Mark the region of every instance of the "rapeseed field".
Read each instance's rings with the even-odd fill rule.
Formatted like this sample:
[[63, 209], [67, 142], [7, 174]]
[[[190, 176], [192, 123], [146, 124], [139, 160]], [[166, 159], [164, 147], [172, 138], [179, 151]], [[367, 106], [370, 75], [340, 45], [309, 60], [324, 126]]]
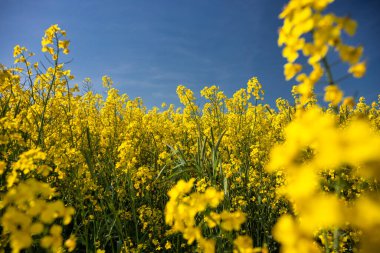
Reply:
[[[380, 175], [380, 100], [367, 102], [363, 96], [357, 101], [352, 97], [346, 97], [334, 75], [326, 54], [335, 54], [347, 67], [347, 74], [359, 80], [366, 73], [366, 63], [363, 59], [363, 47], [347, 44], [345, 39], [356, 34], [357, 23], [349, 17], [341, 17], [329, 12], [327, 7], [333, 0], [290, 0], [279, 16], [284, 21], [279, 33], [278, 43], [287, 61], [283, 69], [286, 80], [294, 79], [293, 101], [277, 98], [275, 109], [264, 103], [264, 88], [256, 76], [249, 79], [246, 87], [228, 97], [216, 86], [204, 87], [199, 96], [207, 102], [200, 105], [193, 91], [181, 85], [176, 89], [182, 108], [164, 104], [148, 110], [140, 99], [132, 99], [115, 89], [111, 77], [105, 76], [101, 79], [107, 95], [96, 94], [89, 89], [72, 84], [74, 77], [61, 58], [70, 52], [69, 34], [56, 24], [46, 29], [41, 42], [46, 64], [41, 64], [27, 48], [19, 45], [14, 46], [14, 67], [0, 66], [0, 223], [1, 229], [0, 252], [214, 252], [252, 253], [257, 252], [377, 252], [380, 247], [380, 208], [378, 182]], [[317, 101], [314, 89], [323, 86], [325, 101]], [[324, 75], [329, 83], [319, 82]], [[91, 80], [86, 78], [85, 83], [90, 87]]]

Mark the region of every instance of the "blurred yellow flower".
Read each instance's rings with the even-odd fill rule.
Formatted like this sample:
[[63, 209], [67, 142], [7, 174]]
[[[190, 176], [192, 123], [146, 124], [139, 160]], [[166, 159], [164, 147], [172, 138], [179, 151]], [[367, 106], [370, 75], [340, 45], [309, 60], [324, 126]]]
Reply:
[[331, 104], [335, 106], [339, 104], [341, 101], [343, 97], [343, 93], [337, 85], [330, 85], [325, 87], [325, 94], [324, 99], [326, 102], [330, 102]]
[[364, 76], [366, 72], [366, 62], [361, 62], [354, 65], [349, 68], [349, 73], [350, 73], [356, 78], [360, 78]]

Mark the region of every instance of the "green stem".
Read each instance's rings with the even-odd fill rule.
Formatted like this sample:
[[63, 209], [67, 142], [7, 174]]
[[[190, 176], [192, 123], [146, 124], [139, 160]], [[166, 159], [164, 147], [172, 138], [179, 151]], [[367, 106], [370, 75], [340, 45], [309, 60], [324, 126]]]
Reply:
[[332, 76], [331, 68], [328, 62], [326, 57], [322, 58], [322, 64], [326, 72], [326, 74], [328, 81], [329, 85], [333, 85], [334, 83], [333, 74]]
[[330, 253], [329, 243], [328, 240], [327, 233], [328, 232], [324, 231], [325, 246], [325, 251], [326, 253]]
[[339, 248], [339, 239], [340, 235], [339, 230], [337, 227], [334, 231], [334, 244], [333, 246], [334, 252], [338, 252]]

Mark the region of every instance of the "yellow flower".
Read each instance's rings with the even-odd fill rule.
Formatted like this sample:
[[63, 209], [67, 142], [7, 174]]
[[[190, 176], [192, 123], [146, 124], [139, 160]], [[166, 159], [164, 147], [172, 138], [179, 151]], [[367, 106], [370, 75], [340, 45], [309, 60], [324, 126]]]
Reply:
[[63, 209], [63, 215], [62, 213], [63, 219], [63, 223], [64, 225], [68, 225], [71, 222], [73, 214], [75, 213], [75, 209], [72, 207], [67, 207]]
[[60, 40], [58, 43], [58, 47], [63, 49], [67, 49], [70, 43], [70, 41], [68, 40]]
[[379, 225], [380, 223], [380, 206], [378, 200], [379, 199], [374, 199], [367, 197], [361, 197], [355, 204], [354, 208], [350, 214], [351, 216], [352, 223], [362, 227], [366, 229], [371, 229]]
[[51, 248], [54, 251], [58, 250], [62, 245], [63, 239], [61, 235], [62, 231], [62, 227], [58, 225], [54, 224], [50, 229], [50, 235], [48, 235], [42, 238], [40, 244], [42, 245], [40, 246], [47, 249]]
[[353, 97], [347, 97], [345, 98], [344, 99], [342, 105], [342, 106], [347, 107], [351, 109], [353, 109], [354, 105], [355, 107], [355, 102]]
[[195, 179], [196, 178], [193, 178], [186, 182], [183, 180], [178, 181], [175, 187], [174, 187], [168, 192], [168, 196], [174, 199], [181, 195], [185, 194], [189, 192], [193, 186]]
[[315, 170], [309, 165], [305, 165], [305, 166], [297, 169], [297, 172], [294, 172], [295, 175], [291, 175], [289, 178], [289, 183], [284, 188], [284, 192], [288, 195], [290, 199], [297, 199], [311, 197], [318, 188], [319, 178], [318, 178]]
[[366, 62], [360, 62], [350, 67], [348, 71], [350, 73], [356, 78], [360, 78], [364, 76], [366, 72]]
[[240, 234], [233, 242], [236, 249], [234, 249], [233, 253], [254, 253], [255, 251], [253, 247], [253, 243], [252, 238], [246, 235], [241, 236]]
[[284, 74], [286, 78], [286, 80], [290, 80], [292, 78], [299, 72], [302, 70], [302, 65], [300, 64], [290, 63], [288, 63], [284, 65]]
[[277, 240], [281, 243], [286, 245], [286, 246], [290, 245], [294, 245], [298, 239], [298, 233], [295, 222], [294, 222], [293, 218], [289, 215], [284, 215], [280, 217], [280, 218], [277, 222], [273, 230], [273, 234], [275, 239]]
[[329, 4], [335, 1], [333, 0], [312, 0], [314, 1], [310, 1], [308, 2], [312, 2], [314, 8], [320, 11], [324, 10], [327, 6]]
[[345, 62], [347, 62], [351, 64], [356, 64], [359, 60], [362, 55], [363, 51], [363, 47], [359, 46], [360, 47], [354, 47], [345, 45], [341, 45], [336, 49], [338, 49], [341, 59]]
[[283, 57], [287, 59], [289, 61], [287, 62], [293, 63], [299, 56], [299, 54], [298, 54], [296, 49], [288, 46], [284, 48], [282, 52]]
[[337, 85], [330, 85], [325, 88], [325, 93], [324, 100], [327, 102], [331, 102], [331, 104], [335, 106], [335, 105], [339, 104], [343, 97], [343, 93], [339, 88]]
[[344, 28], [345, 32], [351, 36], [353, 36], [356, 32], [357, 26], [357, 22], [347, 17], [345, 19], [344, 17], [342, 21], [343, 25], [343, 30]]
[[183, 234], [184, 239], [186, 239], [187, 240], [189, 245], [193, 243], [195, 240], [199, 240], [202, 236], [200, 228], [196, 227], [188, 227], [184, 229]]
[[32, 219], [28, 216], [14, 208], [10, 207], [3, 216], [1, 220], [1, 223], [5, 231], [10, 232], [11, 235], [10, 238], [11, 247], [17, 252], [22, 249], [25, 249], [31, 246], [32, 242], [32, 238], [30, 232], [32, 223]]
[[208, 187], [210, 188], [207, 188], [204, 194], [205, 197], [207, 202], [211, 207], [215, 208], [219, 205], [220, 201], [222, 201], [224, 197], [224, 193], [216, 190], [216, 189], [212, 187]]
[[221, 214], [221, 220], [222, 220], [220, 225], [223, 230], [229, 231], [236, 230], [236, 231], [240, 230], [241, 225], [246, 221], [246, 216], [243, 212], [239, 211], [238, 211], [231, 213], [224, 210]]
[[42, 223], [38, 222], [37, 223], [33, 223], [30, 229], [32, 235], [40, 234], [43, 231], [44, 227]]
[[311, 235], [317, 230], [321, 228], [333, 227], [337, 227], [343, 225], [344, 220], [343, 213], [343, 205], [336, 196], [325, 196], [321, 194], [318, 194], [309, 199], [306, 203], [302, 203], [299, 207], [300, 217], [300, 227], [302, 230], [307, 232]]
[[67, 248], [69, 252], [71, 252], [75, 249], [76, 245], [76, 237], [74, 235], [70, 235], [70, 238], [66, 240], [64, 244], [66, 248]]
[[167, 249], [167, 250], [172, 248], [172, 245], [170, 241], [167, 241], [165, 245], [165, 249]]
[[204, 253], [214, 253], [215, 251], [215, 240], [211, 239], [200, 238], [199, 241], [199, 245], [201, 249], [202, 249]]
[[0, 161], [0, 175], [2, 175], [3, 174], [6, 167], [6, 162], [2, 161]]
[[215, 212], [210, 212], [209, 216], [207, 216], [206, 215], [205, 220], [210, 228], [212, 228], [219, 224], [221, 219], [221, 215]]
[[253, 95], [257, 100], [261, 99], [262, 101], [264, 93], [264, 92], [262, 88], [262, 84], [259, 81], [257, 77], [252, 77], [252, 78], [248, 80], [247, 85], [247, 91], [248, 93]]
[[23, 48], [18, 45], [17, 44], [14, 48], [13, 55], [13, 57], [16, 57], [21, 54], [23, 50], [21, 49]]

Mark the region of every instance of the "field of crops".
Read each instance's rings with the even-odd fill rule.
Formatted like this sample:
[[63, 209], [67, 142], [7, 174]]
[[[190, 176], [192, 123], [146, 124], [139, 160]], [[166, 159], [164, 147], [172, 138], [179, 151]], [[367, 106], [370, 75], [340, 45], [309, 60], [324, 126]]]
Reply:
[[[274, 109], [264, 103], [264, 90], [257, 77], [248, 80], [246, 88], [238, 90], [229, 98], [217, 86], [205, 87], [200, 95], [206, 102], [200, 105], [195, 94], [185, 86], [178, 86], [177, 92], [182, 108], [164, 104], [148, 110], [140, 99], [132, 99], [115, 89], [111, 78], [105, 75], [102, 80], [107, 96], [92, 92], [90, 79], [85, 79], [83, 87], [71, 84], [74, 76], [61, 60], [62, 54], [69, 54], [69, 35], [56, 24], [46, 30], [41, 43], [46, 56], [46, 64], [42, 64], [27, 48], [17, 45], [14, 49], [15, 67], [0, 66], [0, 232], [0, 252], [217, 252], [247, 253], [252, 252], [376, 252], [380, 247], [380, 208], [378, 182], [380, 175], [380, 100], [368, 102], [362, 97], [357, 101], [351, 97], [346, 97], [334, 79], [326, 53], [334, 53], [348, 66], [347, 71], [354, 79], [365, 75], [366, 63], [362, 59], [363, 48], [345, 44], [343, 33], [354, 36], [357, 23], [348, 17], [339, 17], [324, 11], [332, 0], [291, 0], [279, 16], [285, 22], [279, 32], [278, 42], [288, 63], [283, 67], [286, 80], [294, 79], [293, 102], [278, 98]], [[315, 98], [314, 87], [324, 75], [330, 83], [324, 87], [326, 107]]]

